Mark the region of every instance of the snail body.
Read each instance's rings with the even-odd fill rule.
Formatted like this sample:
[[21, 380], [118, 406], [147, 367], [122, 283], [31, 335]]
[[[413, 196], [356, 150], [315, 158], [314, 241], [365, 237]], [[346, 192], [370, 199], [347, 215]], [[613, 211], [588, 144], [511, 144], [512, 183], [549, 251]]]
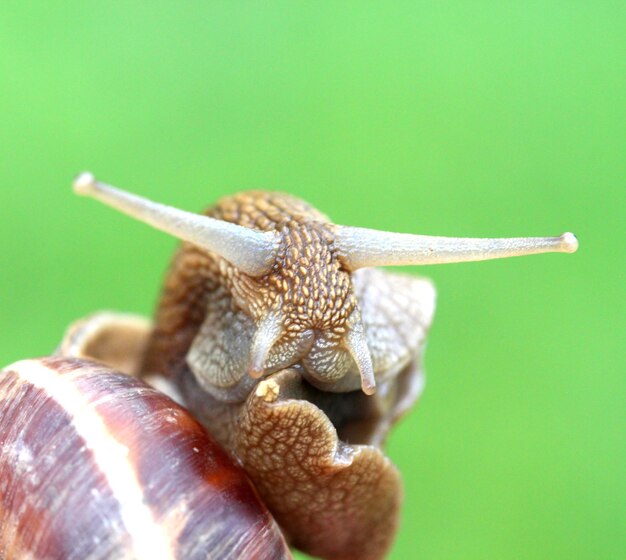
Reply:
[[[157, 384], [194, 414], [181, 423], [197, 435], [200, 422], [226, 451], [213, 451], [214, 441], [200, 455], [188, 444], [198, 436], [176, 430], [176, 437], [186, 443], [184, 459], [163, 465], [147, 489], [172, 484], [179, 466], [210, 482], [209, 493], [219, 490], [214, 512], [204, 515], [203, 500], [191, 503], [185, 490], [181, 503], [151, 514], [187, 526], [181, 519], [201, 519], [206, 523], [181, 553], [176, 545], [157, 547], [181, 558], [288, 558], [278, 525], [290, 545], [325, 559], [379, 560], [390, 549], [398, 524], [402, 492], [401, 475], [381, 450], [390, 427], [414, 404], [423, 387], [422, 351], [435, 309], [435, 290], [428, 279], [394, 274], [373, 267], [386, 265], [431, 264], [576, 250], [577, 242], [572, 233], [550, 238], [479, 239], [433, 237], [385, 232], [333, 224], [325, 215], [290, 195], [254, 191], [225, 198], [201, 216], [155, 203], [96, 181], [91, 174], [82, 174], [73, 184], [77, 193], [90, 196], [184, 240], [174, 258], [153, 323], [116, 314], [97, 314], [71, 327], [52, 361], [27, 361], [6, 370], [1, 378], [0, 438], [4, 441], [0, 457], [17, 472], [3, 488], [5, 500], [32, 482], [29, 456], [10, 442], [20, 437], [12, 426], [29, 426], [29, 411], [38, 405], [23, 396], [43, 390], [26, 372], [53, 368], [78, 403], [86, 399], [98, 414], [106, 402], [116, 401], [115, 410], [140, 414], [129, 423], [146, 421], [157, 435], [170, 413], [150, 419], [143, 399], [115, 395], [99, 383], [92, 403], [82, 380], [116, 376], [111, 388], [126, 384], [167, 411], [176, 405], [131, 377], [101, 369], [92, 361], [74, 361], [70, 358], [88, 358]], [[0, 552], [8, 556], [28, 536], [25, 510], [14, 511], [16, 502], [11, 498], [6, 531], [0, 530]], [[123, 444], [138, 463], [156, 464], [173, 439], [155, 440], [148, 448], [138, 436]], [[68, 495], [50, 517], [43, 516], [41, 533], [57, 539], [64, 535], [55, 523], [74, 502]], [[106, 512], [100, 521], [106, 527], [116, 526], [109, 541], [129, 544], [124, 528], [133, 523]], [[97, 417], [114, 438], [130, 437], [125, 424]], [[243, 530], [226, 514], [230, 501], [245, 509]], [[235, 493], [219, 485], [232, 478], [238, 489]], [[60, 481], [59, 490], [73, 488], [69, 479]], [[210, 539], [228, 533], [227, 543]], [[239, 464], [255, 486], [248, 487]], [[99, 489], [96, 478], [84, 487]], [[130, 558], [137, 551], [120, 548]], [[160, 541], [147, 538], [146, 547]], [[249, 512], [258, 492], [260, 499]]]

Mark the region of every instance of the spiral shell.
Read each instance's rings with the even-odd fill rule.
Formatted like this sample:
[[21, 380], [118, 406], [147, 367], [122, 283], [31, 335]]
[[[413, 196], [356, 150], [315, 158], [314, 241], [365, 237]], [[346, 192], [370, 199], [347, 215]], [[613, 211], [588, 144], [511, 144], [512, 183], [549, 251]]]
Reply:
[[6, 368], [0, 375], [0, 557], [6, 560], [31, 558], [69, 560], [124, 558], [153, 560], [190, 559], [291, 558], [281, 532], [243, 472], [187, 411], [142, 381], [89, 361], [59, 357], [20, 361]]

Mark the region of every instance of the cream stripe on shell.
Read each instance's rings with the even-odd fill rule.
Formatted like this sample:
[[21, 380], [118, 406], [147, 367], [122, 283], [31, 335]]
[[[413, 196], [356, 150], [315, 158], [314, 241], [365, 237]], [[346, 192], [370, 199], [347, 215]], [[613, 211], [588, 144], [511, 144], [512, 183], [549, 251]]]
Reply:
[[128, 457], [128, 448], [116, 440], [94, 408], [68, 379], [37, 361], [25, 360], [15, 364], [10, 368], [24, 380], [42, 390], [68, 413], [72, 419], [72, 424], [78, 434], [85, 442], [86, 447], [92, 451], [95, 461], [106, 479], [114, 497], [119, 504], [121, 519], [131, 538], [134, 558], [138, 560], [173, 560], [175, 556], [172, 543], [164, 529], [155, 522], [151, 511], [144, 501], [142, 489], [135, 470]]

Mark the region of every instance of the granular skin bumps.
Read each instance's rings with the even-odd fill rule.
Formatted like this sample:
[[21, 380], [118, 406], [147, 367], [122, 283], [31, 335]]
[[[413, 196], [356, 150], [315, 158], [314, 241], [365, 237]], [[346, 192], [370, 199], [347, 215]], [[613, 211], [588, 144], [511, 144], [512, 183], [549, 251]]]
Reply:
[[279, 396], [269, 402], [256, 392], [250, 396], [244, 407], [235, 448], [260, 493], [288, 535], [303, 535], [292, 541], [294, 545], [326, 558], [356, 559], [381, 558], [390, 545], [397, 525], [401, 491], [400, 475], [394, 465], [375, 447], [359, 445], [349, 446], [339, 441], [335, 430], [325, 414], [313, 404], [303, 399], [307, 390], [296, 370], [284, 370], [260, 384], [271, 382], [279, 386]]
[[342, 353], [331, 351], [338, 348], [357, 307], [349, 272], [345, 270], [333, 246], [332, 226], [327, 217], [300, 200], [285, 194], [252, 191], [223, 199], [204, 213], [208, 216], [264, 231], [276, 231], [281, 235], [281, 241], [274, 266], [266, 275], [256, 278], [250, 277], [219, 256], [204, 251], [185, 242], [175, 256], [165, 284], [155, 323], [155, 330], [146, 353], [145, 369], [179, 375], [185, 368], [185, 357], [205, 317], [207, 301], [212, 301], [214, 306], [242, 313], [258, 324], [271, 312], [278, 312], [284, 332], [276, 344], [276, 357], [269, 363], [293, 362], [309, 350], [317, 333], [325, 334], [320, 341], [325, 354], [334, 359], [323, 365], [326, 371], [343, 370]]

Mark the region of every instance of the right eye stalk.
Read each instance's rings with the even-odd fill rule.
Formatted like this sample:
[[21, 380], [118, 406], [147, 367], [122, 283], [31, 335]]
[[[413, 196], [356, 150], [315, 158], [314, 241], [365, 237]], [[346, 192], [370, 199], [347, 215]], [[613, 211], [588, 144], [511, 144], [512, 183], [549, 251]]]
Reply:
[[572, 233], [565, 233], [558, 237], [500, 238], [459, 238], [418, 235], [387, 232], [355, 227], [336, 226], [336, 244], [346, 266], [351, 270], [367, 267], [402, 265], [424, 265], [476, 261], [553, 252], [574, 253], [578, 247], [578, 241]]

